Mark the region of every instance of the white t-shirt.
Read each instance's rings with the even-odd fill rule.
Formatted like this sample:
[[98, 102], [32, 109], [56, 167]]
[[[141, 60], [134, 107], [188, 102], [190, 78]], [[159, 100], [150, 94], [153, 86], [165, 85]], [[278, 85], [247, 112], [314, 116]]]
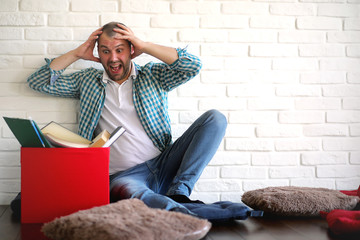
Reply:
[[133, 100], [133, 91], [132, 89], [133, 81], [136, 77], [136, 71], [133, 62], [131, 73], [128, 79], [120, 85], [110, 79], [104, 70], [103, 81], [107, 83], [105, 91], [106, 93], [104, 107], [97, 127], [95, 133], [98, 134], [105, 129], [111, 133], [114, 130], [119, 126], [123, 126], [126, 130], [124, 134], [111, 146], [110, 153], [110, 165], [109, 170], [110, 174], [120, 171], [122, 171], [151, 159], [159, 155], [160, 151], [155, 146], [147, 135], [142, 125], [134, 107]]

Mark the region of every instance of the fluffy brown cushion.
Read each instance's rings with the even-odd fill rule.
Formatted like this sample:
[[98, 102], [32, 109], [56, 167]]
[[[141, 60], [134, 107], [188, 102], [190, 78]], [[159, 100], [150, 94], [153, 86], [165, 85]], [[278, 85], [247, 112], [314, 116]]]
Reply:
[[97, 240], [101, 239], [112, 240], [118, 239], [125, 240], [130, 239], [165, 240], [172, 239], [185, 240], [199, 239], [206, 235], [211, 227], [211, 223], [206, 220], [200, 219], [181, 213], [149, 208], [141, 201], [137, 199], [129, 199], [120, 201], [116, 203], [81, 211], [54, 220], [43, 225], [42, 230], [46, 236], [54, 240], [66, 239], [67, 240]]
[[270, 187], [262, 189], [245, 192], [242, 197], [243, 202], [252, 208], [262, 210], [266, 213], [269, 213], [274, 215], [291, 216], [320, 216], [320, 211], [330, 212], [331, 210], [338, 209], [344, 209], [349, 210], [354, 209], [356, 205], [359, 201], [359, 197], [348, 196], [338, 191], [324, 188], [312, 188], [302, 187], [287, 186], [283, 187]]

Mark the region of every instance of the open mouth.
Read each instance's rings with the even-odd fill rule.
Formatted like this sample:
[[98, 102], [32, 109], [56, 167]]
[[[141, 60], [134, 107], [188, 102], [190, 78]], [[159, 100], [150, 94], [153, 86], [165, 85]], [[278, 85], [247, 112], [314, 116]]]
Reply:
[[119, 73], [122, 67], [122, 65], [120, 64], [111, 64], [113, 65], [109, 65], [110, 72], [115, 74]]

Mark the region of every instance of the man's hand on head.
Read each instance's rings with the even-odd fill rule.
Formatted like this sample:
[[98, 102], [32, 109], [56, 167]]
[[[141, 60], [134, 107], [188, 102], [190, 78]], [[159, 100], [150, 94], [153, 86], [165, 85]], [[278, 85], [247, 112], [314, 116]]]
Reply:
[[96, 62], [100, 62], [100, 59], [94, 56], [93, 51], [97, 40], [102, 32], [102, 28], [99, 28], [91, 34], [87, 41], [86, 41], [78, 47], [56, 58], [51, 62], [50, 67], [51, 69], [55, 70], [59, 70], [64, 69], [76, 61], [80, 59], [88, 60]]
[[132, 46], [131, 57], [133, 59], [142, 54], [143, 52], [143, 50], [146, 44], [147, 43], [143, 41], [135, 36], [132, 30], [128, 27], [124, 25], [120, 24], [116, 25], [120, 28], [114, 28], [113, 31], [117, 33], [114, 38], [117, 39], [122, 40], [126, 40], [130, 42]]
[[[161, 45], [143, 41], [136, 36], [131, 29], [123, 24], [112, 22], [112, 26], [113, 26], [111, 30], [114, 34], [113, 38], [119, 40], [125, 40], [130, 42], [131, 48], [131, 59], [135, 58], [143, 53], [145, 53], [158, 59], [162, 61], [167, 64], [171, 64], [175, 62], [178, 58], [178, 54], [175, 48], [163, 46]], [[107, 28], [105, 29], [106, 24], [104, 27], [104, 32], [106, 32]]]
[[98, 28], [100, 29], [95, 30], [84, 43], [77, 48], [75, 49], [76, 55], [79, 59], [87, 60], [96, 62], [100, 62], [100, 60], [99, 58], [94, 56], [93, 52], [96, 44], [96, 42], [102, 32], [102, 28]]

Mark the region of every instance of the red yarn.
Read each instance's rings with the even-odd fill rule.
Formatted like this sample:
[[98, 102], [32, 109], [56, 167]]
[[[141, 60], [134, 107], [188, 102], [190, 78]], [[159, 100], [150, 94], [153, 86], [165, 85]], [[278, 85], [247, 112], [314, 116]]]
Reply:
[[345, 190], [339, 191], [347, 195], [352, 196], [359, 196], [360, 198], [360, 185], [359, 187], [357, 190], [353, 190], [347, 191]]
[[[352, 211], [336, 209], [328, 213], [326, 212], [321, 211], [320, 214], [323, 218], [325, 218], [331, 231], [335, 234], [349, 234], [360, 233], [360, 211]], [[350, 196], [359, 196], [360, 198], [360, 185], [357, 190], [349, 191], [340, 191], [343, 193]]]
[[330, 230], [335, 234], [349, 234], [360, 233], [360, 211], [354, 211], [342, 210], [336, 209], [338, 210], [334, 210], [329, 213], [320, 211], [320, 215], [327, 220]]

